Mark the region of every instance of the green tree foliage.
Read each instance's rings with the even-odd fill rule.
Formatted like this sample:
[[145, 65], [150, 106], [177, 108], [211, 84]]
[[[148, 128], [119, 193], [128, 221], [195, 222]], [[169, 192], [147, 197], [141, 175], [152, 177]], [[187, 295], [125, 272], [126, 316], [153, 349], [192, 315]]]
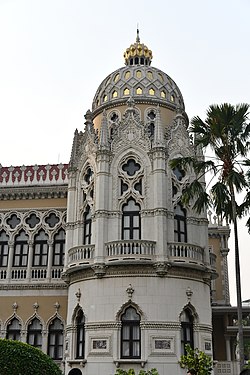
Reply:
[[0, 375], [62, 375], [62, 372], [53, 360], [39, 349], [32, 346], [28, 344], [13, 340], [0, 339]]
[[[238, 234], [237, 219], [243, 215], [248, 214], [250, 206], [250, 193], [249, 189], [250, 183], [250, 160], [247, 158], [250, 150], [250, 139], [249, 108], [249, 104], [240, 104], [235, 106], [226, 103], [221, 105], [211, 105], [207, 111], [207, 116], [204, 122], [200, 117], [194, 117], [191, 121], [190, 131], [194, 136], [194, 149], [196, 153], [192, 156], [177, 158], [170, 162], [171, 168], [177, 168], [188, 171], [190, 168], [195, 172], [196, 177], [186, 185], [182, 192], [182, 203], [186, 206], [190, 206], [199, 213], [211, 205], [215, 211], [219, 218], [225, 218], [227, 222], [232, 222], [234, 231], [236, 288], [237, 296], [238, 329], [240, 365], [242, 370], [244, 363], [243, 332], [242, 323], [242, 309], [241, 290]], [[204, 175], [208, 172], [211, 179], [208, 192], [204, 188]], [[239, 197], [238, 193], [244, 193], [245, 199], [243, 202], [237, 202], [236, 197]], [[202, 151], [208, 150], [211, 155], [204, 157]], [[247, 226], [250, 228], [250, 219]], [[211, 181], [215, 181], [214, 185]]]
[[211, 374], [212, 368], [212, 359], [207, 355], [203, 352], [197, 349], [192, 349], [190, 345], [185, 345], [186, 351], [186, 355], [182, 355], [180, 360], [179, 362], [181, 367], [191, 371], [191, 373], [195, 375], [207, 375]]
[[[119, 368], [118, 370], [117, 368], [115, 375], [136, 375], [134, 369], [130, 369], [127, 371]], [[138, 374], [139, 375], [159, 375], [158, 371], [154, 368], [152, 369], [147, 371], [143, 370], [140, 370]]]

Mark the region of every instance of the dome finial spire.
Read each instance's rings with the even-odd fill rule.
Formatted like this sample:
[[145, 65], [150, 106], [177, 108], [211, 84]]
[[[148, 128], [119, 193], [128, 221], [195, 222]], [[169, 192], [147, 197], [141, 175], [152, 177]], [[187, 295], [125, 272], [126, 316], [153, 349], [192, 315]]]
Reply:
[[140, 43], [139, 29], [139, 26], [137, 22], [137, 32], [136, 43]]

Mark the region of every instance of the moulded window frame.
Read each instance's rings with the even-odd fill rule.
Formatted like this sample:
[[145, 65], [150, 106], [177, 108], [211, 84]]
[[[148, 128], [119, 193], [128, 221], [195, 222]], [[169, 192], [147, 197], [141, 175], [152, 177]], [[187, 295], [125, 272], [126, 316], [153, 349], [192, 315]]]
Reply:
[[[127, 307], [123, 314], [121, 316], [121, 359], [141, 359], [141, 331], [140, 322], [141, 318], [134, 307], [130, 306], [128, 307]], [[130, 309], [128, 308], [132, 308], [139, 317], [139, 319], [137, 320], [129, 320], [123, 319], [123, 317], [126, 313], [127, 309]], [[139, 355], [133, 355], [133, 344], [135, 343], [139, 343]], [[124, 347], [124, 343], [129, 343], [129, 355], [124, 355], [123, 352]], [[128, 326], [129, 332], [129, 338], [127, 339], [124, 338], [124, 328]], [[139, 332], [139, 338], [135, 339], [133, 336], [134, 333], [133, 328], [138, 328]]]

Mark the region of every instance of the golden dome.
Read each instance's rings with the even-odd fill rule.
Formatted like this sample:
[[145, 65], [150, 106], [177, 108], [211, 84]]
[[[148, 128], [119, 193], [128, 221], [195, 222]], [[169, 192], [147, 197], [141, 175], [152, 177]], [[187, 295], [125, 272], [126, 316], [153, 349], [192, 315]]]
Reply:
[[124, 53], [125, 63], [125, 65], [150, 65], [153, 57], [152, 55], [152, 51], [148, 49], [148, 47], [140, 42], [139, 31], [137, 28], [137, 34], [136, 41], [133, 45], [132, 43], [129, 48], [128, 47]]

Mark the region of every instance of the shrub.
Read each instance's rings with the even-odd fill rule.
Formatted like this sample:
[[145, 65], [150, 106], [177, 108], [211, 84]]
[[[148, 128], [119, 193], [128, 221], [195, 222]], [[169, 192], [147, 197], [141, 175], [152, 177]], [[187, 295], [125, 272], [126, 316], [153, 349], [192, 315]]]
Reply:
[[62, 375], [62, 372], [53, 360], [39, 349], [27, 344], [14, 340], [0, 339], [0, 375]]
[[212, 361], [211, 357], [207, 355], [203, 352], [196, 348], [197, 349], [192, 349], [190, 345], [185, 345], [186, 352], [187, 354], [186, 355], [182, 355], [180, 360], [179, 362], [181, 367], [190, 370], [191, 373], [197, 375], [210, 375], [212, 370]]

